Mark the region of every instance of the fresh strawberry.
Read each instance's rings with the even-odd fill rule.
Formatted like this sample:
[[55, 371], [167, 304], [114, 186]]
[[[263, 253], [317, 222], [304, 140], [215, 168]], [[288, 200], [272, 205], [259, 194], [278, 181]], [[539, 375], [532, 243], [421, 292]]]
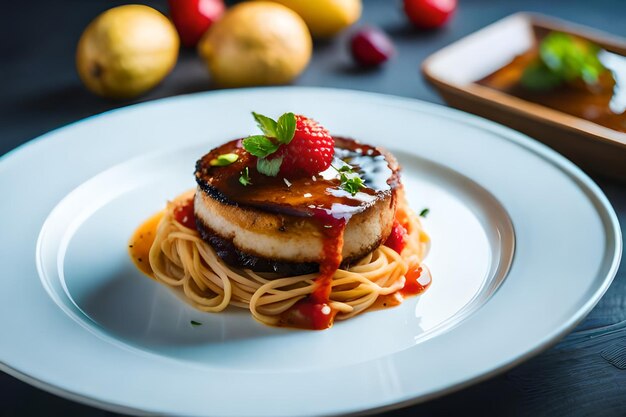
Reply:
[[276, 153], [276, 157], [283, 157], [283, 161], [280, 168], [280, 173], [286, 176], [311, 175], [315, 175], [329, 168], [334, 156], [334, 140], [327, 129], [314, 120], [297, 114], [296, 119], [296, 130], [293, 138], [288, 144], [282, 145]]
[[245, 150], [252, 155], [257, 157], [257, 171], [268, 176], [276, 176], [280, 174], [291, 177], [315, 175], [329, 168], [334, 157], [334, 140], [326, 128], [320, 125], [315, 121], [304, 116], [285, 113], [276, 120], [253, 112], [253, 116], [264, 135], [253, 135], [243, 139], [242, 144]]
[[394, 250], [400, 255], [406, 244], [408, 238], [408, 234], [406, 228], [395, 219], [394, 222], [391, 233], [385, 242], [384, 245]]

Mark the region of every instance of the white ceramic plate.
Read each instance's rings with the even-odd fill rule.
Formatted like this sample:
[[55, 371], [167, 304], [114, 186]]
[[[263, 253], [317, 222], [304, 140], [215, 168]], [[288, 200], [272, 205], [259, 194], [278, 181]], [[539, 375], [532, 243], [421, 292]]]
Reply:
[[[161, 100], [104, 114], [53, 132], [5, 156], [0, 162], [0, 188], [3, 192], [1, 249], [4, 269], [0, 283], [1, 369], [40, 387], [72, 399], [123, 412], [194, 415], [332, 415], [388, 408], [431, 398], [501, 371], [542, 350], [572, 329], [597, 302], [615, 275], [621, 253], [621, 238], [616, 216], [603, 194], [579, 169], [549, 149], [519, 134], [479, 118], [418, 101], [350, 91], [302, 88], [271, 88], [207, 93]], [[397, 308], [364, 314], [320, 333], [272, 328], [256, 323], [246, 312], [233, 310], [213, 315], [195, 311], [169, 290], [139, 274], [125, 252], [128, 239], [140, 221], [161, 208], [167, 199], [193, 186], [194, 160], [219, 143], [255, 132], [250, 110], [276, 116], [290, 110], [317, 118], [333, 132], [390, 148], [404, 165], [404, 181], [411, 206], [431, 209], [425, 223], [434, 243], [427, 261], [433, 276], [433, 286], [421, 297], [410, 299]]]

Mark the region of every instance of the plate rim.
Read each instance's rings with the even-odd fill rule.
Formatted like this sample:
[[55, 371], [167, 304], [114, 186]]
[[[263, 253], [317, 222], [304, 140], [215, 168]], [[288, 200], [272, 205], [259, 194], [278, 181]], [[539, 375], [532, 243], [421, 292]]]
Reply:
[[[622, 254], [622, 234], [617, 216], [608, 199], [599, 187], [591, 178], [578, 167], [557, 152], [521, 133], [483, 118], [438, 104], [412, 98], [349, 89], [318, 87], [285, 86], [287, 87], [258, 87], [233, 90], [222, 90], [188, 94], [170, 97], [133, 104], [110, 110], [67, 124], [37, 137], [9, 151], [0, 157], [0, 168], [14, 158], [48, 142], [57, 134], [76, 125], [101, 116], [131, 109], [167, 104], [172, 102], [205, 96], [232, 95], [245, 95], [251, 93], [266, 92], [299, 91], [304, 94], [312, 93], [358, 95], [373, 102], [382, 102], [408, 110], [426, 113], [486, 131], [537, 155], [545, 162], [550, 164], [569, 177], [593, 204], [603, 223], [607, 247], [604, 254], [603, 265], [610, 261], [607, 273], [602, 282], [580, 308], [565, 322], [559, 328], [555, 329], [533, 348], [503, 364], [498, 364], [473, 377], [417, 397], [409, 395], [376, 407], [340, 413], [342, 415], [368, 414], [385, 411], [423, 402], [445, 395], [499, 374], [551, 347], [574, 328], [591, 310], [597, 304], [609, 287], [617, 272]], [[113, 403], [91, 396], [78, 393], [39, 379], [0, 361], [0, 370], [38, 388], [77, 402], [113, 411], [137, 415], [151, 415], [160, 413]], [[317, 413], [317, 415], [334, 415], [338, 413]]]

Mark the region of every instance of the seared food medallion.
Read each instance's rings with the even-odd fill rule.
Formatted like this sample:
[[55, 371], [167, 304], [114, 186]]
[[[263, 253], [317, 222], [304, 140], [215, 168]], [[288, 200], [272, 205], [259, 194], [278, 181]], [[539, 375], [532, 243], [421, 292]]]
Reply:
[[[222, 311], [228, 305], [249, 308], [256, 319], [270, 325], [315, 329], [330, 328], [334, 319], [346, 319], [372, 307], [398, 304], [403, 296], [423, 292], [431, 282], [428, 270], [421, 264], [430, 244], [417, 216], [406, 205], [397, 161], [389, 152], [351, 139], [334, 137], [317, 122], [304, 116], [286, 113], [277, 120], [253, 113], [263, 134], [230, 141], [212, 150], [197, 161], [195, 175], [198, 186], [195, 192], [186, 193], [169, 203], [154, 233], [155, 238], [148, 246], [132, 242], [133, 247], [149, 247], [149, 268], [142, 269], [165, 285], [182, 288], [189, 301], [199, 309], [212, 312]], [[136, 260], [142, 253], [131, 253]]]

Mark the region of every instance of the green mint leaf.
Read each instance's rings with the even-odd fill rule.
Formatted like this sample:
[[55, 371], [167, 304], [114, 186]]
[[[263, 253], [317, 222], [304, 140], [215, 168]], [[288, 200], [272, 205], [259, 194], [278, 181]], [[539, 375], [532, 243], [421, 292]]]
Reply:
[[262, 132], [267, 136], [274, 137], [278, 137], [277, 128], [277, 122], [270, 118], [260, 114], [252, 112], [254, 118]]
[[276, 130], [276, 137], [280, 143], [286, 144], [290, 143], [294, 136], [296, 128], [296, 116], [292, 113], [284, 113], [278, 120]]
[[265, 158], [259, 158], [257, 161], [257, 170], [262, 174], [273, 177], [277, 176], [277, 175], [280, 170], [281, 165], [283, 161], [282, 156], [281, 157], [269, 159]]
[[251, 179], [250, 178], [248, 166], [240, 173], [241, 175], [239, 179], [239, 183], [244, 186], [252, 185]]
[[222, 154], [220, 155], [216, 158], [211, 160], [210, 163], [211, 166], [225, 166], [229, 165], [233, 163], [238, 160], [238, 155], [233, 153], [228, 153], [226, 154]]
[[277, 150], [279, 146], [266, 137], [262, 135], [257, 135], [253, 136], [249, 136], [243, 140], [243, 148], [251, 154], [260, 158], [263, 158], [273, 153]]
[[338, 169], [338, 172], [353, 172], [353, 170], [351, 166], [347, 165], [344, 165]]
[[429, 208], [424, 208], [424, 210], [423, 208], [419, 214], [420, 217], [426, 218], [429, 213]]
[[198, 326], [202, 325], [202, 323], [192, 320], [190, 322], [192, 326]]

